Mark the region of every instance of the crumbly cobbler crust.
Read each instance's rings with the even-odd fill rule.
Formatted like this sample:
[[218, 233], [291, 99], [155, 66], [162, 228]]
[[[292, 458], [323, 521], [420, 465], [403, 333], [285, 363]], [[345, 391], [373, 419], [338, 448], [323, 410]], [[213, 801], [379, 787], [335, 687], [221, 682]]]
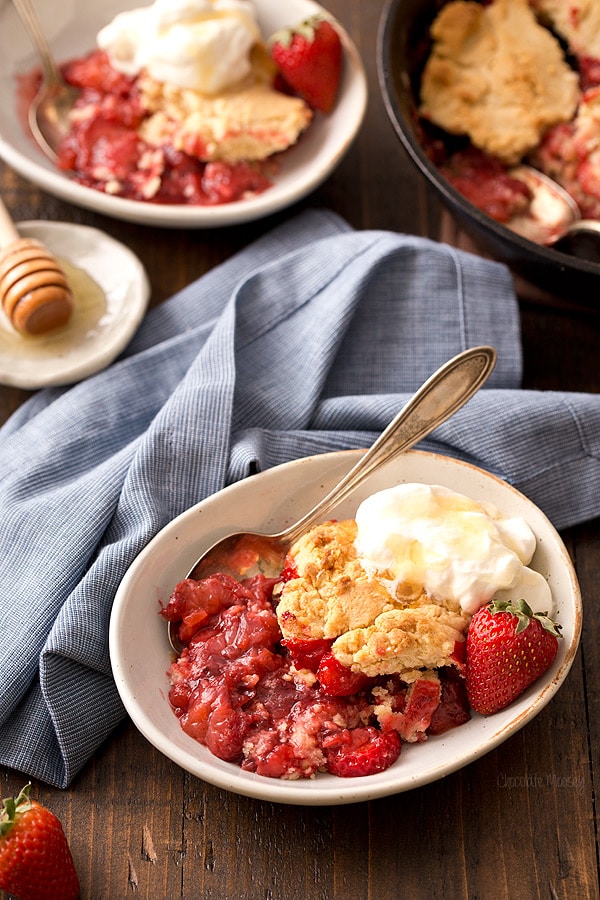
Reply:
[[595, 0], [537, 0], [531, 0], [531, 6], [539, 15], [542, 20], [546, 22], [567, 42], [570, 49], [579, 56], [587, 56], [600, 59], [600, 4]]
[[458, 607], [429, 597], [421, 586], [409, 584], [393, 584], [387, 573], [370, 577], [361, 564], [355, 547], [356, 525], [354, 520], [329, 522], [316, 526], [300, 538], [290, 550], [298, 575], [283, 585], [277, 608], [277, 615], [284, 638], [306, 640], [333, 639], [332, 651], [342, 664], [371, 676], [396, 673], [410, 682], [417, 670], [452, 665], [455, 642], [463, 640], [470, 618]]
[[156, 146], [169, 144], [205, 162], [222, 161], [232, 164], [243, 161], [258, 161], [263, 160], [294, 145], [312, 121], [312, 112], [306, 103], [298, 97], [289, 96], [273, 89], [271, 73], [260, 56], [253, 66], [253, 73], [249, 78], [218, 94], [203, 94], [197, 91], [157, 82], [146, 74], [140, 76], [139, 83], [143, 106], [150, 114], [140, 129], [141, 136], [150, 144]]
[[451, 133], [468, 135], [475, 146], [509, 164], [515, 163], [536, 146], [547, 129], [555, 124], [570, 120], [578, 106], [578, 77], [566, 63], [557, 40], [537, 22], [527, 0], [497, 0], [484, 6], [470, 0], [456, 0], [443, 8], [431, 27], [434, 45], [423, 75], [421, 90], [421, 115]]
[[464, 639], [464, 632], [468, 623], [468, 616], [453, 613], [435, 604], [427, 604], [414, 608], [394, 609], [379, 615], [371, 626], [350, 630], [336, 639], [332, 647], [333, 654], [343, 665], [362, 672], [369, 676], [401, 673], [403, 680], [409, 682], [421, 676], [421, 668], [438, 668], [455, 664], [454, 650], [456, 642]]
[[284, 584], [278, 608], [278, 614], [284, 636], [305, 639], [332, 639], [351, 629], [368, 625], [382, 612], [394, 608], [393, 600], [384, 584], [370, 581], [358, 560], [354, 545], [356, 526], [354, 520], [346, 520], [338, 523], [330, 522], [316, 526], [300, 538], [293, 547], [291, 552], [300, 577]]

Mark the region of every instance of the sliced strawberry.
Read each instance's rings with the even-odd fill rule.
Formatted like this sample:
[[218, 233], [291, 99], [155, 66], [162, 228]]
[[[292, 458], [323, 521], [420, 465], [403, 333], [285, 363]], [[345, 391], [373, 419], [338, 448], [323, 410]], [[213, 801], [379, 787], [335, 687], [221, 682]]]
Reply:
[[455, 641], [452, 657], [455, 666], [460, 674], [464, 674], [466, 666], [466, 640], [461, 640], [459, 641]]
[[325, 694], [332, 696], [349, 696], [361, 690], [369, 685], [372, 679], [360, 672], [355, 672], [338, 661], [331, 651], [323, 655], [317, 670], [317, 677]]
[[[202, 181], [202, 187], [208, 203], [215, 204], [228, 203], [245, 196], [261, 194], [272, 184], [269, 180], [256, 165], [248, 162], [241, 162], [231, 165], [221, 161], [207, 162]], [[250, 548], [244, 553], [240, 552], [239, 560], [231, 560], [231, 566], [236, 565], [241, 572], [249, 570], [255, 565], [259, 557]]]
[[437, 735], [459, 726], [470, 720], [471, 716], [466, 691], [465, 681], [451, 669], [440, 671], [441, 695], [440, 703], [433, 713], [430, 724], [427, 730], [427, 735]]
[[[254, 760], [255, 766], [251, 770], [264, 777], [279, 778], [289, 777], [289, 773], [300, 766], [303, 761], [298, 758], [298, 754], [292, 744], [288, 743], [274, 743], [274, 747], [267, 752], [263, 752], [258, 759]], [[241, 768], [250, 768], [247, 764]]]
[[279, 31], [273, 35], [269, 43], [272, 57], [278, 67], [281, 76], [293, 91], [301, 97], [314, 109], [327, 113], [331, 111], [336, 101], [341, 77], [343, 58], [343, 49], [338, 32], [328, 20], [315, 16], [293, 28]]
[[316, 674], [323, 656], [330, 650], [333, 640], [329, 639], [304, 639], [288, 638], [282, 640], [281, 644], [287, 649], [291, 656], [295, 666], [299, 669], [308, 669]]
[[295, 563], [292, 557], [288, 556], [285, 561], [284, 567], [282, 570], [280, 577], [282, 582], [285, 583], [288, 581], [298, 578], [298, 571]]
[[530, 189], [525, 183], [509, 174], [499, 160], [474, 147], [468, 147], [453, 154], [440, 169], [449, 182], [465, 197], [497, 221], [506, 222], [516, 215], [527, 211], [531, 202], [532, 196]]
[[184, 643], [188, 642], [198, 630], [206, 625], [211, 617], [223, 610], [239, 602], [246, 604], [254, 599], [257, 592], [268, 601], [270, 597], [275, 580], [258, 576], [240, 583], [227, 574], [216, 573], [198, 581], [191, 579], [185, 579], [176, 585], [166, 607], [161, 611], [161, 615], [170, 622], [175, 623], [181, 622], [178, 637]]
[[100, 94], [116, 94], [124, 96], [134, 90], [135, 78], [123, 74], [116, 70], [110, 63], [108, 55], [105, 51], [95, 50], [85, 57], [71, 61], [64, 66], [64, 77], [71, 84], [79, 88], [96, 91]]
[[115, 180], [125, 180], [137, 169], [141, 155], [147, 146], [129, 126], [120, 122], [110, 114], [107, 116], [99, 110], [97, 117], [85, 120], [73, 128], [61, 144], [60, 153], [60, 166], [64, 169], [72, 169], [79, 172], [89, 172], [90, 176], [100, 181], [106, 181], [108, 174]]
[[324, 749], [328, 771], [332, 774], [342, 777], [358, 777], [371, 775], [387, 770], [398, 758], [401, 751], [401, 740], [396, 731], [382, 732], [372, 726], [366, 726], [353, 729], [345, 729]]
[[393, 713], [379, 717], [380, 724], [384, 731], [393, 730], [397, 731], [402, 739], [407, 742], [423, 742], [426, 738], [426, 732], [430, 725], [432, 717], [439, 704], [441, 695], [441, 686], [439, 680], [421, 678], [411, 684], [408, 689], [405, 706], [403, 712]]

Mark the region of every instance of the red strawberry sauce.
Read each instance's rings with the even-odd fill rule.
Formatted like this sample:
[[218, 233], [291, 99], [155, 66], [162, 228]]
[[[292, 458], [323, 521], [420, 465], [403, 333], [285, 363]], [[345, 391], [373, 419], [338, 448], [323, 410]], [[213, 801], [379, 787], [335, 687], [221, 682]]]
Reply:
[[177, 585], [162, 615], [179, 626], [179, 636], [186, 646], [168, 670], [171, 681], [169, 700], [183, 730], [218, 757], [264, 776], [290, 779], [310, 777], [321, 771], [348, 778], [384, 771], [398, 759], [403, 742], [419, 742], [461, 724], [470, 718], [462, 679], [453, 671], [441, 669], [439, 680], [422, 679], [409, 686], [393, 675], [368, 680], [334, 664], [329, 641], [282, 642], [272, 591], [278, 580], [259, 575], [240, 583], [224, 574], [216, 574], [199, 581], [186, 580]]

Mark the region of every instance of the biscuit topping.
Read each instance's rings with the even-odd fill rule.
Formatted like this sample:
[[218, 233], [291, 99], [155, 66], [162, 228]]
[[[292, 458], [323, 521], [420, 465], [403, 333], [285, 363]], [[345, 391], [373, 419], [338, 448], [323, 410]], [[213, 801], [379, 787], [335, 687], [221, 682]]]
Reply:
[[456, 645], [463, 641], [472, 614], [493, 596], [508, 598], [522, 591], [537, 607], [552, 608], [552, 595], [544, 577], [528, 567], [536, 546], [535, 536], [524, 519], [503, 517], [493, 505], [476, 501], [439, 485], [404, 484], [373, 494], [360, 505], [355, 519], [318, 525], [302, 536], [290, 550], [293, 576], [283, 584], [276, 613], [285, 641], [332, 641], [331, 652], [341, 665], [371, 677], [398, 673], [406, 683], [419, 678], [424, 670], [457, 665]]
[[421, 88], [421, 115], [452, 134], [468, 135], [475, 146], [509, 164], [514, 164], [537, 145], [549, 127], [572, 119], [578, 100], [578, 78], [565, 61], [560, 45], [553, 35], [539, 24], [526, 0], [497, 0], [486, 7], [470, 0], [456, 0], [443, 8], [432, 26], [433, 49], [424, 71]]

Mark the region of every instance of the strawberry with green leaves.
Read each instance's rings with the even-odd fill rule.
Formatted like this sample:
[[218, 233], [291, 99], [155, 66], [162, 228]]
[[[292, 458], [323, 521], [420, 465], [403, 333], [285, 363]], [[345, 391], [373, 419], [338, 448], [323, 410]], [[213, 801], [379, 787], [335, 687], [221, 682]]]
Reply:
[[51, 811], [29, 797], [31, 784], [27, 784], [16, 798], [3, 799], [3, 809], [0, 815], [0, 889], [8, 892], [21, 900], [75, 900], [79, 895], [80, 887], [72, 856], [60, 821]]
[[269, 41], [271, 55], [286, 85], [312, 108], [325, 113], [331, 112], [335, 103], [341, 78], [343, 59], [343, 50], [340, 37], [334, 26], [327, 19], [315, 16], [292, 28], [283, 29], [275, 33]]
[[557, 653], [560, 628], [546, 613], [534, 613], [524, 599], [514, 602], [495, 600], [476, 612], [470, 623], [466, 643], [466, 687], [468, 700], [472, 709], [483, 715], [490, 715], [506, 707], [540, 677], [552, 665]]

